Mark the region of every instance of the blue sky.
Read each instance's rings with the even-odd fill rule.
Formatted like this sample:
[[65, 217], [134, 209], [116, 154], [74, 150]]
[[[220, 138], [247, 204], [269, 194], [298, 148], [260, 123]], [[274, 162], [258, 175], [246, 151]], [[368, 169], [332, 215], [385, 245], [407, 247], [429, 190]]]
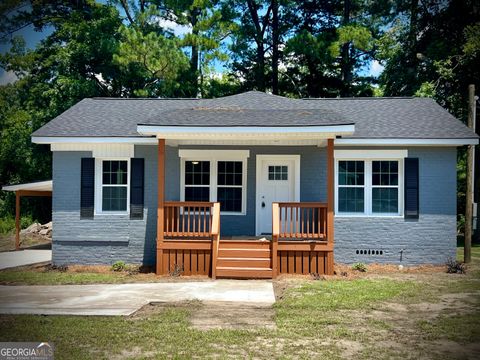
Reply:
[[[27, 47], [33, 48], [44, 38], [50, 34], [51, 30], [47, 29], [41, 32], [38, 32], [34, 30], [33, 26], [29, 26], [15, 33], [14, 35], [20, 35], [25, 39]], [[376, 77], [382, 72], [383, 66], [376, 61], [372, 61], [361, 71], [361, 75], [368, 76], [368, 75]], [[16, 78], [14, 74], [10, 72], [6, 72], [0, 68], [0, 85], [2, 85], [15, 81]], [[178, 25], [172, 22], [166, 22], [162, 24], [165, 27], [171, 28], [177, 35], [183, 35], [189, 30], [184, 27]], [[10, 47], [10, 43], [5, 44], [0, 44], [0, 53], [5, 53]], [[221, 72], [225, 71], [223, 64], [216, 64], [216, 71]]]

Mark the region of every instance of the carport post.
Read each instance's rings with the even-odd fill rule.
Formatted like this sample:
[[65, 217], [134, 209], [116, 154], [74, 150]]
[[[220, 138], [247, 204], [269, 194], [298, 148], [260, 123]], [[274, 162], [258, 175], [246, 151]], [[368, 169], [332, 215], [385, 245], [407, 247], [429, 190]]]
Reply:
[[16, 199], [16, 207], [15, 228], [16, 233], [15, 234], [15, 249], [18, 250], [20, 249], [20, 195], [18, 191], [19, 190], [15, 191]]

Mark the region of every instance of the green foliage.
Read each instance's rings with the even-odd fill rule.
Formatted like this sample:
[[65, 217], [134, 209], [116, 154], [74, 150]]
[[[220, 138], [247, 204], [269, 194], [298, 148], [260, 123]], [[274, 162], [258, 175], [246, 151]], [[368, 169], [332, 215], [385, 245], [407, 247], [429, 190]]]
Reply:
[[137, 75], [140, 79], [139, 84], [139, 88], [133, 90], [133, 95], [147, 97], [156, 92], [154, 89], [158, 83], [170, 83], [176, 78], [180, 71], [186, 68], [188, 62], [186, 56], [179, 50], [179, 41], [175, 39], [170, 39], [162, 35], [152, 32], [145, 34], [140, 30], [130, 27], [122, 26], [119, 31], [122, 35], [122, 39], [119, 44], [118, 53], [113, 55], [114, 63], [118, 64], [125, 70], [132, 68], [137, 69]]
[[436, 94], [435, 89], [435, 85], [431, 82], [424, 82], [416, 92], [415, 91], [415, 96], [418, 97], [425, 97], [434, 98]]
[[5, 235], [13, 232], [15, 228], [15, 219], [11, 217], [3, 217], [1, 218], [0, 219], [0, 233], [1, 235]]
[[118, 272], [122, 272], [126, 270], [127, 268], [127, 266], [124, 261], [119, 261], [121, 260], [114, 262], [111, 267], [112, 271]]
[[332, 43], [329, 48], [332, 56], [336, 57], [340, 56], [342, 46], [347, 44], [351, 44], [354, 48], [365, 51], [370, 51], [373, 47], [373, 37], [370, 31], [366, 27], [357, 25], [345, 25], [347, 26], [342, 26], [337, 29], [338, 40]]
[[352, 265], [352, 270], [360, 272], [366, 272], [367, 270], [367, 266], [363, 263], [356, 263]]
[[465, 42], [463, 46], [463, 51], [466, 56], [471, 56], [473, 57], [477, 55], [480, 50], [480, 21], [472, 25], [466, 26], [464, 33], [465, 35]]

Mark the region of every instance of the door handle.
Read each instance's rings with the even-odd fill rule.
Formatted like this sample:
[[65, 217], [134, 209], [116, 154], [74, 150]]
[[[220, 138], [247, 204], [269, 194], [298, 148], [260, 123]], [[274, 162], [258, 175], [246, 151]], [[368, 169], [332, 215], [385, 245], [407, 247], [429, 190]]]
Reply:
[[265, 208], [265, 202], [262, 202], [261, 207], [264, 208]]

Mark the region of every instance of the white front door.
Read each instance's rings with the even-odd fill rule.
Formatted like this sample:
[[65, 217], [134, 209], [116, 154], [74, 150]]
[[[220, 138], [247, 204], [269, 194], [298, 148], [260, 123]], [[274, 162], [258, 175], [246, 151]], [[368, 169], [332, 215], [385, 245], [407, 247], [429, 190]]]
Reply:
[[299, 168], [300, 156], [296, 155], [257, 155], [257, 162], [256, 215], [256, 231], [257, 235], [272, 233], [272, 202], [290, 202], [299, 201]]

